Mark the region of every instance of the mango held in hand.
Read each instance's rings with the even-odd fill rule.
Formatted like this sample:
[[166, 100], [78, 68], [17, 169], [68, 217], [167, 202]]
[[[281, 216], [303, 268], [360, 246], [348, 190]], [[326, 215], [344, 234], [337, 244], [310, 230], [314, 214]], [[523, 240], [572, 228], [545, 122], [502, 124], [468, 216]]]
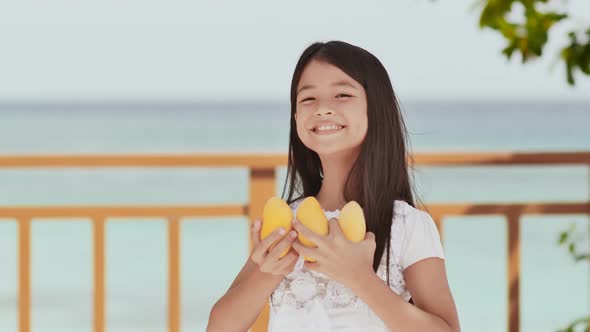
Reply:
[[[309, 196], [303, 200], [297, 209], [296, 217], [299, 222], [315, 233], [326, 236], [329, 230], [328, 221], [319, 203], [315, 197]], [[298, 236], [299, 241], [304, 245], [311, 248], [317, 247], [317, 245], [299, 233]], [[316, 260], [312, 258], [304, 257], [305, 260], [309, 262], [315, 262]]]
[[350, 201], [343, 207], [341, 211], [338, 219], [340, 228], [341, 228], [346, 238], [355, 243], [359, 242], [364, 240], [366, 235], [366, 224], [362, 208], [356, 201]]
[[[276, 197], [270, 197], [265, 204], [263, 211], [261, 231], [261, 239], [268, 237], [272, 232], [281, 227], [285, 228], [285, 237], [292, 228], [292, 223], [293, 215], [291, 209], [287, 203], [280, 198]], [[292, 247], [288, 246], [285, 250], [279, 257], [280, 258], [284, 257]], [[279, 241], [276, 241], [270, 248], [269, 250], [273, 248]]]

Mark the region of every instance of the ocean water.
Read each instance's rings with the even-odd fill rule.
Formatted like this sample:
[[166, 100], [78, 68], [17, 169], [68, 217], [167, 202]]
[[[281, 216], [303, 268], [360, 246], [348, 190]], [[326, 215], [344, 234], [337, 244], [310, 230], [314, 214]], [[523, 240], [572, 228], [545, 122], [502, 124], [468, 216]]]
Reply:
[[[17, 105], [0, 107], [0, 154], [113, 153], [287, 152], [289, 105], [267, 104], [187, 105]], [[247, 168], [220, 169], [183, 167], [179, 168], [43, 169], [0, 169], [0, 205], [163, 204], [196, 204], [245, 203], [248, 195]], [[414, 152], [471, 151], [590, 151], [590, 104], [470, 103], [404, 103], [403, 108]], [[574, 263], [565, 250], [557, 246], [557, 234], [573, 223], [578, 228], [582, 249], [588, 248], [589, 217], [581, 216], [524, 216], [521, 221], [522, 248], [521, 331], [555, 331], [569, 322], [590, 312], [590, 272], [587, 264]], [[109, 219], [107, 226], [107, 293], [106, 314], [108, 331], [166, 331], [167, 282], [166, 223], [157, 219]], [[32, 331], [92, 331], [92, 248], [90, 223], [83, 218], [73, 222], [54, 220], [35, 220], [32, 229]], [[504, 331], [506, 326], [506, 223], [501, 217], [449, 217], [444, 220], [444, 243], [448, 276], [464, 331]], [[590, 201], [590, 169], [581, 166], [519, 167], [418, 167], [415, 176], [419, 195], [425, 202]], [[248, 235], [246, 218], [185, 218], [182, 222], [182, 331], [204, 331], [211, 306], [225, 291], [247, 258]], [[17, 331], [17, 287], [16, 226], [12, 220], [0, 220], [0, 331]], [[286, 169], [278, 168], [277, 194], [281, 192]]]

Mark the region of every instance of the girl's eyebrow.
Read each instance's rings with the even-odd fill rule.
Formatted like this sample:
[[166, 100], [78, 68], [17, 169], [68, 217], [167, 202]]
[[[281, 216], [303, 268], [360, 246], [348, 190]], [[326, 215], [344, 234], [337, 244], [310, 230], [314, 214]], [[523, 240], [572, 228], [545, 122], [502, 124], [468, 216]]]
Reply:
[[[349, 82], [347, 81], [340, 81], [330, 84], [333, 86], [345, 86], [353, 88], [358, 90], [358, 88]], [[304, 85], [297, 91], [296, 95], [297, 95], [304, 90], [313, 88], [316, 86], [312, 85]]]

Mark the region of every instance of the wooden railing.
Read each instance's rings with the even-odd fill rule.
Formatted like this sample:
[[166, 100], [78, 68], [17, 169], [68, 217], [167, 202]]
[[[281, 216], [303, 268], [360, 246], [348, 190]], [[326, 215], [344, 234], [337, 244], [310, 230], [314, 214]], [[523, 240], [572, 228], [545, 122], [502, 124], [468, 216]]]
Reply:
[[[240, 167], [249, 169], [249, 202], [245, 205], [185, 206], [58, 206], [50, 207], [28, 206], [0, 206], [0, 218], [16, 218], [18, 226], [18, 320], [20, 332], [30, 332], [30, 231], [32, 218], [89, 218], [93, 224], [94, 276], [94, 332], [105, 332], [105, 223], [114, 217], [162, 217], [167, 219], [169, 255], [168, 272], [169, 276], [168, 295], [168, 326], [170, 332], [180, 332], [180, 247], [181, 217], [247, 216], [249, 223], [259, 217], [267, 198], [276, 194], [276, 168], [287, 165], [287, 155], [249, 154], [200, 154], [196, 155], [61, 155], [39, 156], [0, 156], [0, 168], [52, 168], [143, 167]], [[549, 203], [536, 202], [517, 204], [507, 202], [491, 204], [428, 204], [428, 208], [443, 237], [442, 220], [448, 216], [483, 215], [504, 215], [508, 222], [508, 297], [508, 332], [518, 332], [520, 323], [520, 231], [519, 218], [525, 214], [590, 214], [590, 202]], [[418, 166], [543, 165], [586, 165], [590, 170], [590, 152], [561, 152], [557, 153], [466, 153], [414, 154], [413, 159]], [[267, 331], [268, 306], [266, 306], [252, 327], [253, 332]]]

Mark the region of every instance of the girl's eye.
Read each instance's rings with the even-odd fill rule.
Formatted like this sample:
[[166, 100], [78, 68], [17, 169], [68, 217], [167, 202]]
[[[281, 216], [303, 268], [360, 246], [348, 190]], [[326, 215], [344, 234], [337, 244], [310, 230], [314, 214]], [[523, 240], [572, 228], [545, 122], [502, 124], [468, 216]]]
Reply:
[[[343, 98], [352, 97], [351, 95], [345, 94], [338, 94], [337, 96], [336, 94], [336, 98]], [[309, 97], [307, 98], [306, 98], [300, 101], [300, 103], [307, 102], [305, 101], [315, 100], [315, 98], [313, 97]]]

